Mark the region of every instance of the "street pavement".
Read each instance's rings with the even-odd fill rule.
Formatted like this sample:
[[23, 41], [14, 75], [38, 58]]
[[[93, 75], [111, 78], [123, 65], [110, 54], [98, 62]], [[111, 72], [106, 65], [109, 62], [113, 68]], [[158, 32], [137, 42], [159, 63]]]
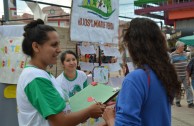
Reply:
[[181, 101], [181, 103], [182, 107], [176, 107], [174, 104], [172, 107], [172, 126], [194, 126], [194, 108], [188, 108], [187, 105], [188, 105], [186, 101], [186, 97], [184, 95], [184, 97]]

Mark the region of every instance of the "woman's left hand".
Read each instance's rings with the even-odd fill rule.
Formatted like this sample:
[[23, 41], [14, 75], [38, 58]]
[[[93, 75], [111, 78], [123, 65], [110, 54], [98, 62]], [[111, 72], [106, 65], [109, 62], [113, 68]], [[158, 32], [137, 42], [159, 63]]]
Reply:
[[112, 108], [106, 108], [102, 116], [102, 117], [106, 122], [108, 125], [109, 126], [113, 126], [114, 125], [115, 115], [115, 110]]

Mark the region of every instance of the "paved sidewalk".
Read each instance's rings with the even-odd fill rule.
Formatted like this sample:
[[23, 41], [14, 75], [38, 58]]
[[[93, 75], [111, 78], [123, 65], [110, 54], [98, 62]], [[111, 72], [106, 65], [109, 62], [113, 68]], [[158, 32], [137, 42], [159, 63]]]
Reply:
[[172, 126], [194, 126], [194, 108], [189, 108], [188, 109], [186, 100], [185, 98], [181, 100], [181, 103], [182, 107], [176, 107], [174, 104], [172, 107]]

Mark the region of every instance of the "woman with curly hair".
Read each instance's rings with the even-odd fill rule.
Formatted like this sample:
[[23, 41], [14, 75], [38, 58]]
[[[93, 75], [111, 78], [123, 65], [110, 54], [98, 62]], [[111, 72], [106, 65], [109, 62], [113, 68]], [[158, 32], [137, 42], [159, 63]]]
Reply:
[[170, 61], [169, 56], [167, 52], [167, 48], [165, 39], [160, 29], [157, 24], [153, 21], [149, 19], [145, 18], [134, 18], [131, 22], [129, 27], [126, 32], [124, 37], [124, 41], [127, 47], [133, 62], [137, 67], [137, 69], [127, 75], [122, 85], [122, 88], [118, 96], [115, 114], [113, 109], [106, 109], [103, 115], [104, 120], [105, 119], [108, 126], [157, 126], [171, 126], [171, 105], [176, 94], [180, 92], [180, 85], [177, 78], [177, 75], [173, 66]]

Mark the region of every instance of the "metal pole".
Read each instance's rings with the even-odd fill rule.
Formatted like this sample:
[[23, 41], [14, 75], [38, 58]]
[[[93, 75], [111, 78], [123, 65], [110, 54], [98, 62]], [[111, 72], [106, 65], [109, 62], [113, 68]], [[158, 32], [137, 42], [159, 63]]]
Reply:
[[8, 0], [3, 0], [4, 6], [4, 21], [8, 21], [9, 19], [9, 11]]
[[101, 52], [100, 45], [98, 46], [99, 52], [99, 66], [101, 66], [101, 61], [102, 63], [101, 59], [102, 61], [101, 56]]
[[160, 21], [161, 27], [162, 30], [163, 25], [162, 21]]
[[[18, 21], [29, 20], [33, 20], [33, 18], [28, 18], [24, 19], [20, 19], [8, 20], [6, 21]], [[47, 18], [53, 18], [60, 17], [71, 16], [68, 14], [64, 15], [54, 16], [50, 16]], [[5, 20], [1, 20], [1, 22], [5, 22]]]
[[134, 19], [134, 18], [123, 16], [119, 16], [119, 18], [123, 18], [130, 19]]
[[70, 8], [72, 7], [60, 5], [49, 3], [37, 1], [29, 0], [20, 0], [22, 1], [31, 2], [43, 4], [53, 6], [62, 7], [66, 8]]

